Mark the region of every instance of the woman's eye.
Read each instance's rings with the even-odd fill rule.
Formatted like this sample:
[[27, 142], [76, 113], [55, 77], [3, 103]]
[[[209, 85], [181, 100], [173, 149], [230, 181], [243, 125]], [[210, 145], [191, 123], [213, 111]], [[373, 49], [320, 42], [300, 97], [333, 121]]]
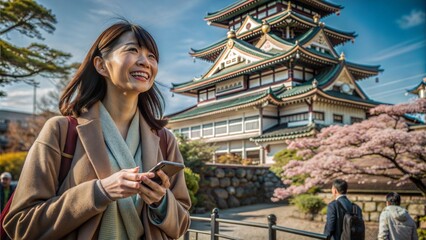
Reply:
[[134, 52], [138, 52], [137, 48], [129, 48], [128, 51]]
[[155, 55], [153, 54], [149, 54], [148, 57], [156, 60], [157, 59]]

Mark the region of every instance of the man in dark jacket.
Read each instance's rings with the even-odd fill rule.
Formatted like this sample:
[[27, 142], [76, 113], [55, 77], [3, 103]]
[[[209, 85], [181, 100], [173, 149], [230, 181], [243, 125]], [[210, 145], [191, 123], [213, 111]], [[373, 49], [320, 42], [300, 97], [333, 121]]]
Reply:
[[2, 212], [4, 208], [15, 189], [15, 186], [11, 185], [12, 177], [12, 176], [9, 172], [5, 172], [0, 175], [0, 182], [1, 180], [0, 189], [0, 209]]
[[[333, 181], [331, 192], [333, 196], [334, 200], [328, 204], [327, 209], [327, 219], [324, 231], [324, 235], [331, 236], [335, 240], [340, 239], [342, 232], [343, 224], [343, 220], [345, 212], [352, 212], [352, 204], [346, 196], [348, 185], [346, 181], [339, 179]], [[361, 218], [362, 217], [360, 212], [359, 214]]]

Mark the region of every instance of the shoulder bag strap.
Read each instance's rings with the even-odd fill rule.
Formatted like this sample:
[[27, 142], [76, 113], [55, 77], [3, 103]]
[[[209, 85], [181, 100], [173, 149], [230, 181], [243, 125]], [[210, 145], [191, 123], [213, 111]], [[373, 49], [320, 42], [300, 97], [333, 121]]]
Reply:
[[161, 152], [163, 156], [164, 160], [166, 160], [168, 159], [168, 155], [167, 151], [168, 143], [167, 135], [166, 131], [168, 131], [164, 128], [163, 128], [159, 130], [156, 130], [157, 136], [161, 137], [160, 138], [160, 140], [159, 144]]
[[58, 180], [59, 181], [59, 185], [61, 185], [68, 173], [71, 167], [72, 161], [76, 146], [77, 136], [77, 132], [76, 128], [78, 124], [77, 119], [71, 116], [67, 116], [68, 124], [67, 134], [64, 149], [62, 153], [60, 169]]

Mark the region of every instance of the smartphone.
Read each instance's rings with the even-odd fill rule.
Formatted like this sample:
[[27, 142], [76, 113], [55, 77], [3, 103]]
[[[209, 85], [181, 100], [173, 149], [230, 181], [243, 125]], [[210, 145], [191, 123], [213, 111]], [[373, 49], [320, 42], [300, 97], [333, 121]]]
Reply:
[[160, 186], [162, 183], [161, 179], [156, 173], [157, 171], [161, 170], [170, 178], [185, 167], [183, 163], [174, 162], [170, 161], [163, 160], [160, 162], [155, 166], [148, 171], [151, 172], [155, 173], [155, 178], [151, 178], [151, 180], [159, 184]]

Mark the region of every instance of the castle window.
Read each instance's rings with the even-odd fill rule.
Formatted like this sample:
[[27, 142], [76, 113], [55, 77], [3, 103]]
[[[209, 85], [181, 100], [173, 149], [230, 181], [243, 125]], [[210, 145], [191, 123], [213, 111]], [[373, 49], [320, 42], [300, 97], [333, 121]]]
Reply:
[[248, 131], [258, 130], [259, 128], [259, 117], [257, 116], [250, 116], [252, 117], [247, 117], [244, 119], [245, 123], [245, 130]]
[[266, 17], [266, 11], [262, 11], [264, 12], [259, 12], [258, 17], [259, 20], [262, 19]]
[[203, 90], [199, 92], [199, 102], [201, 102], [207, 100], [207, 90]]
[[182, 128], [181, 131], [181, 135], [187, 138], [189, 138], [189, 128]]
[[227, 121], [221, 121], [219, 122], [215, 122], [215, 134], [218, 135], [222, 135], [227, 133]]
[[313, 114], [313, 118], [316, 120], [324, 121], [324, 112], [314, 112]]
[[364, 120], [362, 118], [356, 117], [352, 117], [350, 118], [351, 124], [359, 122], [362, 122]]
[[343, 123], [343, 115], [333, 114], [333, 122], [336, 123]]
[[268, 9], [268, 16], [270, 16], [276, 13], [277, 12], [277, 8], [275, 7]]
[[229, 121], [229, 132], [232, 133], [238, 132], [242, 132], [242, 119], [240, 118], [238, 119], [234, 119]]
[[215, 97], [215, 88], [210, 88], [208, 89], [200, 90], [198, 95], [199, 97], [199, 102], [205, 101], [207, 100], [214, 99]]
[[299, 113], [295, 114], [287, 115], [282, 116], [281, 120], [284, 124], [285, 123], [295, 122], [308, 120], [309, 115], [308, 112], [302, 112], [304, 113]]
[[202, 126], [202, 130], [203, 128], [202, 133], [203, 137], [212, 136], [213, 136], [213, 123], [208, 123], [210, 124], [203, 124]]
[[195, 126], [191, 127], [191, 138], [200, 138], [201, 136], [200, 126]]

